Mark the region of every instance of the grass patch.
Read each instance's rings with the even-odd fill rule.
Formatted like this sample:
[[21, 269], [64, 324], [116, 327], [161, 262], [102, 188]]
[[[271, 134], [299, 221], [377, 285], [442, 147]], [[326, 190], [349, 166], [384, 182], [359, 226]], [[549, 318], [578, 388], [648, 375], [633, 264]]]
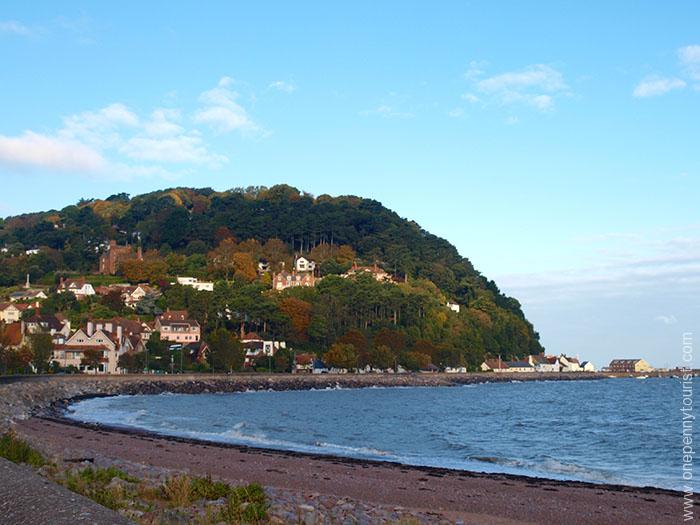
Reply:
[[47, 463], [43, 456], [26, 442], [18, 438], [14, 432], [11, 431], [4, 434], [0, 438], [0, 456], [15, 463], [24, 463], [36, 467], [41, 467]]
[[226, 503], [219, 513], [218, 519], [230, 524], [262, 524], [267, 518], [268, 505], [263, 488], [257, 484], [250, 484], [250, 485], [233, 488], [227, 499]]
[[211, 480], [213, 479], [209, 475], [205, 477], [199, 477], [193, 478], [191, 484], [193, 495], [195, 499], [215, 500], [229, 496], [233, 490], [231, 486], [224, 482]]
[[139, 480], [114, 467], [105, 468], [94, 468], [90, 467], [74, 472], [67, 472], [63, 483], [69, 490], [85, 496], [106, 507], [116, 510], [125, 505], [125, 500], [131, 499], [135, 494], [119, 485], [111, 486], [111, 482], [115, 478], [131, 483], [137, 483]]

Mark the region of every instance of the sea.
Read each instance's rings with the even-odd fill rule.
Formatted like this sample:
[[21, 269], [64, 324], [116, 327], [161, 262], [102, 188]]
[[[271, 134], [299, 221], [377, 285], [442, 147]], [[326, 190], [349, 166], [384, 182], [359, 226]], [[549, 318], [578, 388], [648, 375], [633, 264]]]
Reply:
[[305, 391], [263, 391], [217, 394], [125, 395], [85, 399], [68, 406], [66, 416], [75, 420], [149, 431], [158, 434], [266, 448], [492, 473], [506, 473], [554, 479], [653, 487], [681, 490], [683, 445], [682, 424], [683, 391], [680, 378], [650, 378], [642, 380], [633, 378], [574, 381], [512, 381], [452, 387], [394, 387], [351, 389], [334, 388]]

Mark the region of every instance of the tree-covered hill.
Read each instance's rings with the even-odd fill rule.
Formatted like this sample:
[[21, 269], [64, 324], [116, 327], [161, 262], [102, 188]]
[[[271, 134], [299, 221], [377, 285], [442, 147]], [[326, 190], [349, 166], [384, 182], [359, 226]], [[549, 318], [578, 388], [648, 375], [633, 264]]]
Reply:
[[[137, 196], [114, 195], [104, 200], [85, 200], [60, 210], [9, 217], [0, 222], [0, 247], [5, 247], [0, 266], [0, 286], [20, 284], [28, 272], [34, 280], [47, 279], [59, 272], [95, 273], [99, 256], [107, 240], [114, 239], [123, 244], [141, 245], [149, 261], [163, 260], [153, 276], [145, 267], [121, 269], [125, 277], [136, 280], [187, 274], [237, 281], [244, 287], [262, 284], [250, 271], [223, 272], [216, 262], [228, 251], [249, 253], [251, 261], [290, 262], [294, 253], [308, 254], [319, 263], [321, 275], [339, 274], [353, 263], [380, 266], [402, 284], [365, 283], [361, 280], [342, 283], [337, 278], [323, 279], [315, 289], [286, 291], [281, 296], [295, 298], [311, 305], [311, 317], [318, 326], [320, 307], [337, 309], [332, 315], [326, 311], [323, 330], [307, 338], [309, 344], [327, 344], [355, 329], [371, 334], [391, 326], [402, 328], [409, 345], [424, 339], [464, 352], [473, 352], [471, 363], [485, 352], [513, 357], [542, 351], [536, 332], [525, 318], [517, 300], [503, 295], [494, 282], [486, 279], [449, 242], [427, 232], [416, 223], [402, 218], [376, 201], [352, 196], [312, 196], [284, 184], [270, 188], [256, 187], [219, 192], [208, 189], [175, 188]], [[346, 308], [367, 310], [356, 323], [343, 318], [342, 305], [362, 287], [395, 305], [363, 303], [375, 301], [372, 297], [356, 298]], [[452, 299], [462, 306], [460, 314], [454, 316], [443, 304]], [[428, 312], [419, 304], [421, 295], [430, 298]], [[416, 305], [400, 304], [406, 297], [416, 299]], [[39, 248], [39, 254], [26, 254], [26, 250]], [[388, 297], [400, 291], [404, 298]]]

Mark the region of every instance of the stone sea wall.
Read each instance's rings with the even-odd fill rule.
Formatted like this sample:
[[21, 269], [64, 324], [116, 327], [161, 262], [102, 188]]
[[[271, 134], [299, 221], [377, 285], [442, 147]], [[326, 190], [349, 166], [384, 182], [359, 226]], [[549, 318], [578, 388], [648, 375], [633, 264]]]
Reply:
[[486, 382], [540, 380], [588, 380], [605, 378], [605, 374], [589, 373], [556, 373], [538, 374], [534, 373], [512, 374], [474, 373], [470, 374], [412, 374], [390, 375], [369, 374], [319, 375], [284, 374], [267, 375], [253, 374], [209, 375], [203, 374], [162, 376], [158, 375], [88, 376], [34, 376], [7, 378], [0, 378], [0, 430], [7, 428], [12, 421], [49, 413], [55, 407], [67, 404], [72, 399], [95, 396], [130, 394], [157, 394], [166, 392], [191, 394], [221, 392], [236, 392], [250, 390], [301, 390], [335, 388], [391, 387], [412, 386], [454, 386]]

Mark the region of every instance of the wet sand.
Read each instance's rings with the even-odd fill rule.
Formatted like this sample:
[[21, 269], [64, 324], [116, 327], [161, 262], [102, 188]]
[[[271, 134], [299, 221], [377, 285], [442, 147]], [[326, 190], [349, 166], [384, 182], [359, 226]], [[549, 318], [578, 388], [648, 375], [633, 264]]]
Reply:
[[[256, 482], [268, 487], [348, 498], [371, 504], [402, 507], [433, 512], [450, 520], [476, 524], [555, 523], [578, 524], [661, 524], [682, 522], [683, 497], [680, 493], [666, 490], [557, 481], [519, 476], [488, 474], [434, 468], [414, 467], [388, 463], [285, 452], [167, 437], [90, 425], [78, 425], [61, 419], [35, 417], [14, 423], [18, 433], [46, 452], [67, 461], [91, 460], [98, 457], [176, 470], [184, 470], [196, 475], [210, 475], [235, 483]], [[696, 515], [700, 511], [696, 502]]]

